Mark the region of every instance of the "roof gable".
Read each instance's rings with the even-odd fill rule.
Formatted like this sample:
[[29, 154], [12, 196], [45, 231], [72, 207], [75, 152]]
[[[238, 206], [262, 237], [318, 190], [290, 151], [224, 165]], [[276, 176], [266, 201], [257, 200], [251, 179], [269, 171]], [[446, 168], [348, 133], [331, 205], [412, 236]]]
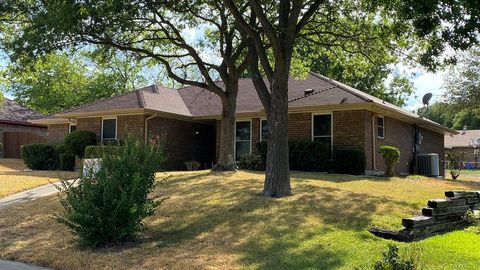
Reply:
[[21, 122], [26, 122], [30, 120], [41, 118], [43, 115], [37, 112], [23, 106], [14, 101], [5, 97], [3, 102], [0, 106], [0, 120], [16, 121]]

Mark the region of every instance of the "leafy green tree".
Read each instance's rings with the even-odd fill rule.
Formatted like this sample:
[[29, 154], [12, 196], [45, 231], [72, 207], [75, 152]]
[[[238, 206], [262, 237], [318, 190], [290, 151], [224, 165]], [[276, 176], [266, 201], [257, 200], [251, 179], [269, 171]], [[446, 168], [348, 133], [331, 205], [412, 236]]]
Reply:
[[476, 46], [465, 52], [460, 54], [458, 63], [448, 70], [445, 82], [444, 89], [446, 93], [446, 97], [449, 102], [453, 104], [456, 109], [478, 109], [480, 102], [480, 46]]
[[141, 70], [140, 65], [129, 59], [114, 55], [108, 60], [98, 54], [90, 52], [84, 55], [61, 53], [50, 53], [31, 62], [23, 65], [10, 64], [5, 70], [1, 71], [2, 75], [0, 81], [3, 91], [12, 93], [17, 101], [37, 111], [48, 114], [57, 112], [94, 101], [98, 99], [114, 96], [132, 90], [145, 81], [140, 74]]
[[454, 111], [453, 112], [452, 107], [449, 103], [441, 102], [437, 102], [435, 103], [434, 103], [428, 107], [424, 107], [420, 108], [417, 112], [417, 114], [423, 117], [448, 127], [453, 127]]
[[461, 130], [465, 125], [469, 129], [480, 129], [480, 109], [472, 109], [468, 108], [456, 110], [458, 105], [449, 103], [441, 102], [437, 102], [428, 107], [420, 108], [417, 113], [421, 116], [443, 125], [457, 130]]
[[[350, 16], [337, 20], [334, 25], [314, 24], [314, 29], [308, 29], [303, 32], [311, 32], [319, 34], [300, 39], [294, 57], [300, 59], [300, 63], [312, 71], [342, 82], [352, 86], [360, 90], [400, 106], [405, 105], [405, 101], [413, 91], [413, 86], [405, 75], [394, 73], [393, 66], [401, 60], [401, 55], [396, 52], [406, 48], [408, 44], [415, 42], [406, 35], [399, 35], [395, 32], [404, 26], [385, 20], [379, 22], [374, 16], [366, 15], [366, 18], [358, 18]], [[337, 38], [333, 37], [337, 28], [342, 29], [343, 35]], [[389, 50], [393, 46], [397, 47], [395, 51]], [[358, 9], [358, 7], [350, 7], [350, 9]], [[330, 37], [327, 33], [332, 33]], [[390, 77], [395, 74], [393, 78]]]
[[[220, 150], [216, 169], [232, 170], [235, 166], [233, 158], [235, 114], [239, 78], [247, 66], [245, 50], [247, 46], [246, 40], [242, 38], [243, 34], [239, 33], [230, 13], [222, 4], [222, 1], [191, 0], [185, 1], [156, 1], [150, 0], [132, 1], [97, 1], [93, 2], [77, 1], [28, 1], [6, 0], [0, 3], [0, 17], [3, 12], [9, 30], [17, 28], [23, 29], [19, 35], [12, 35], [4, 42], [7, 49], [11, 51], [15, 62], [23, 62], [47, 52], [70, 47], [81, 47], [93, 44], [124, 51], [138, 58], [147, 60], [155, 65], [161, 65], [170, 78], [181, 84], [196, 86], [217, 95], [222, 101]], [[190, 28], [202, 33], [200, 41], [185, 34]], [[222, 80], [223, 86], [217, 83], [218, 78]]]

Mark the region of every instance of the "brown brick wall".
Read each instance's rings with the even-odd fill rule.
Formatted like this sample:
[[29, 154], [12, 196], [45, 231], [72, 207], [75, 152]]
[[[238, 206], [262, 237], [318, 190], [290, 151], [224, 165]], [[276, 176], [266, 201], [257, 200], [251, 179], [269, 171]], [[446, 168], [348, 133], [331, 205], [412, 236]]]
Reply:
[[252, 144], [251, 150], [252, 148], [252, 152], [256, 152], [256, 147], [258, 143], [260, 140], [260, 118], [253, 118], [251, 123], [252, 127], [251, 136], [252, 136], [251, 140]]
[[59, 144], [63, 143], [65, 136], [68, 134], [69, 130], [69, 124], [51, 124], [53, 125], [48, 125], [47, 134], [46, 133], [47, 139], [47, 143], [54, 144]]
[[196, 160], [210, 167], [215, 157], [215, 124], [206, 124], [159, 117], [157, 117], [148, 121], [148, 134], [150, 138], [159, 135], [165, 142], [165, 151], [168, 157], [166, 169], [185, 169], [184, 162], [191, 160]]
[[436, 133], [432, 131], [420, 128], [419, 129], [423, 137], [420, 147], [419, 151], [421, 154], [425, 153], [435, 153], [439, 155], [440, 163], [440, 174], [444, 177], [444, 162], [445, 158], [444, 139], [444, 135], [442, 134]]
[[143, 140], [144, 138], [144, 131], [145, 115], [129, 115], [125, 116], [117, 116], [117, 139], [124, 139], [129, 136], [133, 136], [139, 138]]
[[385, 169], [385, 164], [383, 159], [379, 152], [380, 147], [385, 145], [397, 147], [400, 151], [400, 161], [397, 165], [396, 169], [396, 173], [410, 173], [411, 171], [413, 159], [414, 135], [413, 125], [388, 117], [384, 117], [385, 133], [385, 138], [378, 138], [377, 133], [376, 122], [375, 125], [376, 149], [375, 153], [376, 157], [376, 166], [377, 170], [384, 171]]
[[81, 118], [77, 119], [77, 130], [84, 130], [91, 131], [95, 133], [97, 137], [97, 140], [101, 141], [101, 134], [102, 118], [100, 117], [95, 117], [93, 118]]
[[365, 150], [365, 120], [368, 111], [360, 110], [354, 110], [352, 111], [337, 111], [333, 113], [333, 144], [336, 149], [358, 149]]
[[311, 140], [312, 113], [293, 113], [289, 114], [288, 121], [288, 136], [289, 140]]

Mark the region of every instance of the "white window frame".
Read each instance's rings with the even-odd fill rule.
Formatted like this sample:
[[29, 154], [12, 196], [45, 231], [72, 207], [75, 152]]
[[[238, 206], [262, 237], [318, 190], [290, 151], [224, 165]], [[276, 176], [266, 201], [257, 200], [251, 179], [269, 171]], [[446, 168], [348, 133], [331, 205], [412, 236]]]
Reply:
[[[101, 132], [101, 141], [104, 141], [117, 140], [118, 136], [118, 120], [116, 116], [114, 117], [102, 117]], [[114, 119], [115, 121], [115, 138], [109, 138], [105, 140], [103, 134], [104, 130], [104, 120], [112, 120]]]
[[[386, 130], [385, 129], [385, 117], [380, 115], [377, 115], [376, 120], [375, 127], [376, 125], [376, 135], [378, 139], [385, 139]], [[378, 133], [378, 129], [381, 127], [382, 127], [383, 131], [383, 136], [379, 136]], [[378, 118], [379, 119], [381, 118], [383, 121], [383, 126], [381, 126], [379, 124]]]
[[[252, 119], [240, 119], [235, 121], [235, 132], [234, 149], [234, 157], [236, 161], [236, 142], [237, 144], [236, 124], [239, 122], [249, 122], [250, 128], [249, 145], [250, 145], [249, 150], [249, 154], [253, 153], [252, 152]], [[248, 140], [242, 140], [238, 142], [245, 142]]]
[[77, 124], [75, 123], [70, 123], [69, 126], [69, 134], [72, 133], [72, 129], [71, 131], [72, 126], [74, 126], [78, 128]]
[[262, 121], [267, 121], [266, 117], [262, 117], [261, 119], [260, 117], [260, 121], [259, 128], [260, 126], [259, 133], [259, 142], [260, 142], [264, 141], [262, 139], [262, 130], [263, 124], [262, 126]]
[[325, 135], [319, 136], [314, 136], [314, 117], [320, 115], [330, 115], [331, 119], [331, 132], [330, 136], [331, 142], [330, 140], [331, 146], [331, 150], [333, 154], [333, 138], [334, 134], [333, 125], [334, 118], [333, 117], [333, 112], [327, 112], [323, 113], [312, 113], [311, 118], [311, 141], [314, 141], [314, 138], [317, 137], [330, 137]]

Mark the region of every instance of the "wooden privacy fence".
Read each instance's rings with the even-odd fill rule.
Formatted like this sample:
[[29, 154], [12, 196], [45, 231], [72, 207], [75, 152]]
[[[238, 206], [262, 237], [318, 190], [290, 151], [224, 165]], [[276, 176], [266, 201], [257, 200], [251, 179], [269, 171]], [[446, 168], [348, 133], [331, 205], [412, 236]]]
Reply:
[[21, 146], [23, 145], [37, 143], [46, 143], [46, 137], [37, 134], [25, 132], [4, 132], [4, 158], [21, 158]]

